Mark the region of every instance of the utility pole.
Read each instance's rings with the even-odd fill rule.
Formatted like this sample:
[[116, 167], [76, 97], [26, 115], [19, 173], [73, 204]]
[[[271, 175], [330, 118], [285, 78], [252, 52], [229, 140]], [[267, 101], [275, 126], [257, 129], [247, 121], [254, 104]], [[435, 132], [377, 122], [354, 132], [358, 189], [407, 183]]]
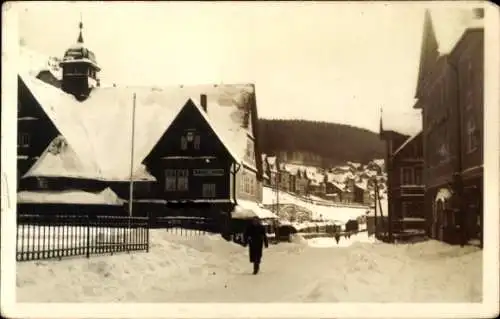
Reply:
[[128, 241], [130, 233], [131, 225], [131, 218], [133, 215], [133, 164], [134, 160], [135, 128], [135, 121], [136, 99], [136, 92], [133, 96], [132, 116], [132, 120], [131, 141], [131, 148], [130, 165], [130, 169], [129, 192], [129, 207], [128, 230], [126, 238], [127, 248], [128, 250]]
[[375, 238], [378, 238], [378, 211], [377, 207], [379, 194], [378, 193], [378, 183], [376, 178], [373, 179], [374, 183], [374, 216], [375, 214], [374, 220], [375, 234]]

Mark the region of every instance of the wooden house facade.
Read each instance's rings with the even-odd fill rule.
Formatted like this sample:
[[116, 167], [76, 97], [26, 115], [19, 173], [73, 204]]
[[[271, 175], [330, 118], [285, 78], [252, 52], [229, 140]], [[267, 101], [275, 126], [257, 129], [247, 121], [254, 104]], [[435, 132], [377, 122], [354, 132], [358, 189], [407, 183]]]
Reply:
[[[420, 113], [409, 108], [409, 112], [383, 112], [380, 123], [380, 136], [386, 143], [386, 150], [385, 167], [387, 174], [387, 212], [382, 212], [387, 215], [388, 224], [387, 228], [389, 240], [394, 240], [393, 235], [409, 228], [417, 228], [422, 229], [426, 223], [422, 221], [424, 192], [422, 173], [423, 157], [423, 152]], [[417, 227], [413, 221], [417, 221]]]

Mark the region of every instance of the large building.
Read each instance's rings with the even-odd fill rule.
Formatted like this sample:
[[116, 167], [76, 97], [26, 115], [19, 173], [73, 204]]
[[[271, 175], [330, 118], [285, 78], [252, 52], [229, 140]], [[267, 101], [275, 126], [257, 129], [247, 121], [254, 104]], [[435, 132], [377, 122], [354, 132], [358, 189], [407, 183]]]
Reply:
[[128, 201], [130, 181], [133, 180], [134, 197], [136, 201], [161, 203], [166, 211], [183, 210], [182, 214], [204, 213], [209, 210], [230, 212], [238, 205], [250, 210], [255, 209], [262, 200], [262, 166], [257, 133], [257, 110], [254, 84], [231, 84], [159, 87], [102, 87], [99, 82], [100, 67], [93, 52], [84, 45], [81, 23], [77, 42], [66, 51], [59, 67], [60, 76], [47, 77], [47, 63], [34, 63], [32, 57], [21, 50], [23, 64], [19, 67], [18, 114], [19, 129], [18, 162], [19, 187], [23, 192], [57, 191], [75, 189], [97, 192], [109, 188], [121, 198]]
[[447, 11], [445, 17], [427, 11], [425, 15], [418, 81], [416, 92], [417, 101], [414, 107], [422, 112], [423, 131], [425, 198], [425, 208], [428, 220], [428, 233], [433, 238], [453, 243], [478, 243], [482, 246], [483, 192], [483, 104], [484, 50], [483, 9], [466, 10], [456, 9]]

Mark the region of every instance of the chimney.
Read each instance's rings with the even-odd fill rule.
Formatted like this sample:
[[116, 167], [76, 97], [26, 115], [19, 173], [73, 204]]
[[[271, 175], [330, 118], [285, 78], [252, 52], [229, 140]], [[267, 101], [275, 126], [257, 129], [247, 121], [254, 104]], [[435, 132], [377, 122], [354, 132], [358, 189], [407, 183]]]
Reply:
[[205, 94], [201, 94], [200, 97], [200, 102], [201, 106], [206, 113], [207, 111], [207, 95]]
[[484, 8], [474, 8], [473, 10], [474, 16], [474, 18], [479, 20], [484, 18]]

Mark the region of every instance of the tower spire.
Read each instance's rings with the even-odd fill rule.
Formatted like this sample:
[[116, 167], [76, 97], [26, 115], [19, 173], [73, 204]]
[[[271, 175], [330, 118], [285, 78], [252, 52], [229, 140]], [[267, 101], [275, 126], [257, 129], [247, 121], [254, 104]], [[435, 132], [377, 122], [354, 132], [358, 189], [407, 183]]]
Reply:
[[82, 15], [80, 12], [80, 18], [79, 29], [80, 29], [78, 38], [77, 42], [79, 43], [83, 43], [84, 42], [83, 39], [82, 31], [83, 29], [83, 24]]
[[380, 115], [379, 128], [379, 132], [382, 133], [383, 131], [383, 119], [382, 121], [383, 115], [383, 107], [380, 107]]

